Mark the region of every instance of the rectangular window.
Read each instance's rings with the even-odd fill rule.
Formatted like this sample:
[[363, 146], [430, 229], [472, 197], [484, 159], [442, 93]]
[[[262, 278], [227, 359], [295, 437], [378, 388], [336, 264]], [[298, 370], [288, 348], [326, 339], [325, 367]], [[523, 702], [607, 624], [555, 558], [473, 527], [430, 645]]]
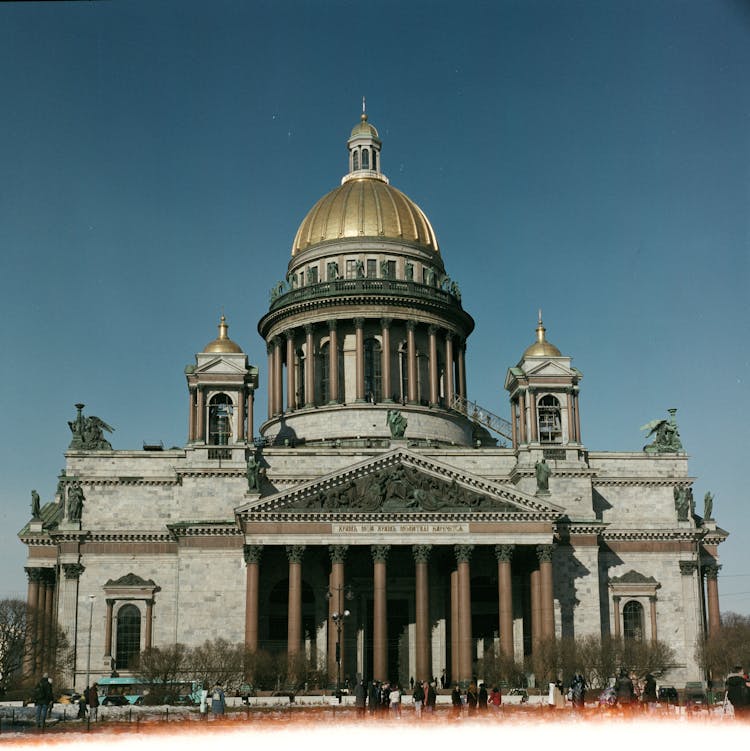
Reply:
[[356, 260], [352, 259], [346, 261], [346, 279], [352, 279], [356, 278]]
[[377, 263], [376, 259], [367, 259], [367, 278], [376, 278], [377, 274]]
[[307, 280], [308, 284], [316, 284], [318, 281], [318, 267], [309, 267], [307, 270]]
[[385, 276], [389, 279], [396, 279], [396, 260], [387, 260], [386, 263], [386, 272]]

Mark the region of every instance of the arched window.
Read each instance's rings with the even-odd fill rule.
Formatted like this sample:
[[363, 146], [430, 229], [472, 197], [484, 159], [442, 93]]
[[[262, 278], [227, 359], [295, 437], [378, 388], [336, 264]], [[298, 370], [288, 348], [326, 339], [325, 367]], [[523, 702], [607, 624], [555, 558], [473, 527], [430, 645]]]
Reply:
[[634, 599], [625, 604], [623, 608], [623, 635], [626, 640], [633, 640], [638, 641], [642, 640], [644, 631], [644, 613], [642, 605]]
[[381, 347], [378, 340], [371, 338], [364, 341], [364, 367], [365, 395], [367, 400], [375, 403], [382, 401], [381, 354]]
[[135, 668], [140, 652], [141, 626], [141, 612], [135, 605], [128, 604], [121, 607], [117, 615], [116, 662], [118, 670], [131, 670]]
[[541, 443], [562, 443], [561, 411], [560, 404], [557, 398], [551, 395], [546, 395], [539, 400], [538, 407], [539, 438]]
[[209, 401], [209, 445], [228, 445], [231, 435], [231, 427], [232, 403], [231, 399], [225, 394], [217, 394]]
[[363, 149], [362, 152], [362, 169], [369, 169], [369, 152], [367, 149]]
[[359, 169], [359, 156], [357, 151], [354, 151], [352, 156], [353, 162], [352, 160], [353, 171], [355, 171]]
[[373, 150], [372, 155], [372, 169], [376, 171], [377, 169], [377, 152]]

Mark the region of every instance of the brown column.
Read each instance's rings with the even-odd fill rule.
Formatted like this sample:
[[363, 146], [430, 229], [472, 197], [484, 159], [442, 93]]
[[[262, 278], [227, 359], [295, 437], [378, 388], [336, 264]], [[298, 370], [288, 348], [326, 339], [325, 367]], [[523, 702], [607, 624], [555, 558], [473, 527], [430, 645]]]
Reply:
[[314, 345], [314, 328], [312, 324], [305, 324], [306, 341], [305, 362], [305, 407], [311, 408], [315, 406], [315, 381], [314, 374], [315, 368]]
[[[718, 634], [721, 628], [721, 624], [719, 604], [718, 575], [721, 566], [717, 565], [705, 566], [708, 619], [708, 629], [710, 637]], [[655, 611], [652, 619], [655, 624]]]
[[[336, 682], [339, 667], [336, 660], [336, 647], [338, 642], [340, 650], [340, 672], [343, 681], [346, 674], [345, 669], [345, 622], [343, 614], [346, 609], [344, 563], [348, 547], [343, 545], [333, 545], [328, 547], [331, 560], [331, 568], [329, 592], [328, 645], [328, 671], [330, 684]], [[333, 617], [337, 613], [340, 619], [338, 627]]]
[[649, 598], [650, 615], [651, 629], [651, 641], [656, 642], [658, 638], [657, 623], [656, 614], [656, 596], [651, 595]]
[[518, 446], [517, 425], [517, 417], [518, 413], [517, 404], [515, 401], [511, 401], [511, 431], [512, 445], [515, 450]]
[[339, 383], [338, 354], [337, 319], [332, 319], [328, 321], [329, 329], [329, 372], [328, 376], [329, 388], [329, 404], [336, 404], [340, 402]]
[[274, 416], [274, 391], [273, 387], [274, 381], [274, 346], [270, 340], [266, 344], [268, 360], [267, 369], [267, 396], [268, 405], [267, 414], [269, 420]]
[[249, 388], [247, 396], [247, 424], [246, 422], [247, 439], [248, 443], [253, 443], [254, 419], [254, 388]]
[[388, 680], [387, 607], [386, 572], [387, 557], [391, 547], [387, 545], [375, 545], [370, 548], [373, 560], [373, 674], [373, 679], [380, 682]]
[[264, 548], [260, 545], [244, 545], [243, 552], [246, 565], [246, 601], [245, 624], [245, 646], [247, 650], [254, 653], [258, 648], [258, 623], [259, 583], [259, 563]]
[[455, 553], [457, 562], [458, 582], [459, 617], [459, 671], [458, 680], [464, 683], [469, 682], [472, 678], [473, 648], [471, 624], [470, 568], [469, 563], [473, 549], [473, 545], [455, 545]]
[[576, 439], [578, 443], [582, 442], [581, 435], [581, 429], [579, 407], [579, 393], [576, 387], [574, 394], [575, 413], [576, 435]]
[[616, 595], [612, 597], [614, 612], [614, 635], [616, 639], [620, 639], [621, 635], [620, 605], [621, 597]]
[[390, 326], [393, 319], [387, 318], [380, 319], [382, 334], [381, 370], [383, 397], [383, 401], [388, 403], [392, 402], [391, 371], [391, 356], [390, 333]]
[[572, 389], [567, 389], [566, 392], [568, 396], [567, 410], [568, 418], [568, 442], [576, 442], [575, 433], [575, 427], [574, 404], [573, 406], [574, 398]]
[[416, 597], [415, 608], [416, 680], [421, 681], [432, 679], [431, 660], [431, 647], [430, 633], [428, 565], [431, 546], [427, 545], [414, 545], [412, 549], [415, 561], [415, 571]]
[[513, 611], [511, 561], [514, 549], [514, 545], [498, 545], [494, 547], [498, 565], [499, 626], [500, 646], [502, 654], [507, 658], [513, 658], [514, 654], [513, 639]]
[[245, 391], [243, 386], [238, 391], [238, 397], [236, 422], [237, 424], [236, 437], [235, 441], [239, 442], [243, 441], [245, 434]]
[[288, 657], [291, 669], [301, 649], [302, 642], [302, 559], [304, 554], [305, 546], [301, 545], [287, 545], [286, 549], [289, 565], [288, 610]]
[[417, 391], [417, 367], [416, 352], [415, 333], [416, 323], [410, 320], [406, 322], [407, 334], [407, 360], [408, 378], [407, 401], [410, 404], [416, 404], [418, 400]]
[[202, 388], [198, 386], [197, 391], [196, 420], [196, 441], [200, 443], [206, 443], [205, 418], [205, 401], [204, 392]]
[[552, 563], [553, 545], [539, 545], [537, 548], [537, 554], [539, 558], [541, 599], [540, 603], [541, 609], [541, 636], [545, 639], [551, 639], [555, 637], [554, 618], [554, 604], [553, 581]]
[[144, 639], [144, 645], [145, 649], [150, 649], [152, 646], [153, 620], [153, 614], [154, 600], [150, 599], [146, 601], [145, 632]]
[[275, 337], [273, 341], [274, 347], [274, 379], [273, 383], [274, 397], [274, 415], [280, 415], [284, 413], [283, 396], [283, 374], [282, 351], [282, 342], [279, 337]]
[[453, 406], [454, 395], [454, 365], [453, 342], [453, 334], [450, 332], [446, 332], [445, 351], [445, 391], [446, 405], [450, 410]]
[[44, 630], [45, 634], [44, 647], [43, 666], [45, 670], [49, 669], [52, 663], [54, 635], [54, 595], [55, 589], [54, 570], [48, 568], [45, 595], [44, 618], [45, 623]]
[[520, 391], [518, 400], [519, 404], [519, 430], [520, 434], [519, 439], [521, 445], [527, 443], [526, 420], [526, 397], [524, 391]]
[[295, 352], [294, 329], [291, 329], [285, 332], [286, 340], [286, 362], [287, 384], [287, 408], [290, 412], [296, 409], [296, 390], [295, 367]]
[[27, 626], [24, 649], [23, 671], [25, 676], [32, 676], [35, 670], [35, 661], [37, 644], [36, 637], [37, 603], [39, 592], [39, 583], [41, 576], [41, 570], [37, 568], [25, 568], [28, 579], [26, 610]]
[[436, 337], [437, 327], [433, 325], [428, 326], [429, 346], [429, 366], [430, 388], [430, 406], [433, 407], [437, 406], [439, 401], [439, 378], [438, 367], [437, 344]]
[[541, 600], [540, 577], [540, 572], [538, 568], [535, 568], [530, 573], [531, 626], [532, 642], [532, 654], [538, 654], [542, 631], [541, 622]]
[[361, 403], [365, 401], [364, 355], [364, 318], [354, 318], [355, 332], [355, 353], [356, 367], [355, 372], [356, 382], [355, 401]]
[[467, 398], [466, 376], [465, 367], [465, 358], [466, 342], [464, 341], [458, 346], [458, 391], [460, 396], [465, 399]]
[[458, 582], [458, 572], [455, 568], [450, 575], [450, 595], [451, 637], [451, 682], [456, 684], [459, 680], [459, 605]]
[[37, 591], [35, 628], [36, 634], [35, 667], [37, 672], [41, 672], [42, 670], [45, 633], [45, 619], [44, 615], [45, 609], [46, 587], [46, 573], [44, 569], [40, 569], [40, 573], [39, 586]]
[[105, 656], [111, 657], [112, 653], [112, 644], [113, 608], [115, 601], [114, 599], [107, 599], [106, 602], [105, 631], [105, 640], [104, 644], [105, 648]]
[[529, 388], [527, 393], [528, 393], [529, 418], [531, 431], [530, 442], [539, 442], [538, 434], [537, 413], [536, 406], [535, 389]]
[[188, 426], [188, 443], [194, 442], [195, 438], [196, 424], [195, 426], [196, 410], [196, 387], [189, 387], [189, 403]]

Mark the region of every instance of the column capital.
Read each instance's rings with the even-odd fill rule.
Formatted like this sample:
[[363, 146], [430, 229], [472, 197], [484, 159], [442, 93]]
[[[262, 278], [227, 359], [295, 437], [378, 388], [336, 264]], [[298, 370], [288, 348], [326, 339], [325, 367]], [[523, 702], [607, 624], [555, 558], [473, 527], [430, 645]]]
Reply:
[[302, 563], [302, 560], [304, 556], [305, 549], [305, 545], [286, 545], [286, 552], [289, 562], [298, 564]]
[[267, 355], [272, 355], [274, 351], [274, 348], [273, 339], [270, 339], [266, 341], [266, 347]]
[[44, 574], [42, 568], [32, 567], [26, 567], [25, 570], [27, 576], [30, 581], [39, 582], [43, 579]]
[[554, 546], [550, 544], [546, 545], [536, 545], [536, 552], [538, 559], [540, 563], [551, 563], [554, 547]]
[[451, 342], [456, 338], [456, 334], [452, 331], [450, 330], [446, 330], [445, 336], [446, 340], [451, 341]]
[[698, 565], [696, 561], [679, 561], [679, 565], [680, 573], [685, 576], [689, 576], [693, 574], [697, 569]]
[[282, 336], [278, 335], [273, 337], [271, 341], [273, 346], [277, 348], [277, 347], [281, 347], [282, 343], [281, 337]]
[[430, 324], [428, 327], [428, 334], [431, 336], [435, 336], [440, 328], [438, 326], [434, 324]]
[[295, 326], [291, 328], [287, 329], [284, 332], [284, 336], [285, 336], [287, 340], [291, 340], [293, 341], [295, 337], [296, 330]]
[[112, 608], [117, 600], [114, 598], [106, 598], [105, 602], [108, 608]]
[[612, 599], [615, 605], [619, 605], [620, 601], [621, 601], [622, 597], [621, 595], [614, 595], [613, 594]]
[[364, 327], [365, 319], [366, 318], [361, 317], [357, 317], [353, 319], [355, 327], [356, 328], [360, 329]]
[[381, 328], [385, 329], [389, 329], [393, 321], [393, 319], [389, 317], [384, 317], [380, 319]]
[[409, 319], [405, 322], [407, 330], [411, 331], [413, 333], [416, 328], [417, 324], [416, 321], [412, 320], [413, 319]]
[[79, 579], [85, 570], [85, 568], [82, 564], [78, 563], [63, 563], [62, 566], [64, 575], [66, 579]]
[[719, 572], [722, 567], [721, 564], [711, 563], [703, 565], [703, 570], [707, 579], [717, 580]]
[[513, 553], [516, 545], [510, 544], [504, 544], [502, 545], [496, 545], [494, 549], [496, 558], [498, 562], [505, 562], [510, 563], [512, 559]]
[[386, 563], [391, 547], [390, 545], [371, 545], [371, 554], [373, 562], [378, 563]]
[[428, 563], [429, 559], [432, 549], [432, 545], [413, 545], [412, 550], [413, 556], [416, 563]]
[[306, 323], [305, 325], [304, 323], [304, 330], [306, 334], [306, 335], [310, 335], [313, 333], [314, 329], [314, 324], [310, 323]]
[[349, 546], [347, 545], [329, 545], [329, 555], [332, 563], [336, 563], [343, 564], [345, 561]]
[[263, 545], [244, 544], [243, 547], [243, 556], [246, 564], [255, 563], [255, 564], [259, 563], [263, 552]]
[[454, 545], [454, 551], [457, 563], [469, 563], [474, 547], [474, 545]]
[[327, 322], [329, 330], [330, 331], [334, 331], [337, 329], [338, 321], [337, 319], [328, 319]]

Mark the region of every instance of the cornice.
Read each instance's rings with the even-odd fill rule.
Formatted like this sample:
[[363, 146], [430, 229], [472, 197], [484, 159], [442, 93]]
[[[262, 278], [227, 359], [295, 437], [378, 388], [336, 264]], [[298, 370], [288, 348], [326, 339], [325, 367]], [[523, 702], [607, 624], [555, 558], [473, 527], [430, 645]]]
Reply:
[[603, 477], [599, 474], [593, 482], [594, 487], [603, 486], [636, 486], [659, 487], [688, 487], [694, 482], [695, 478], [689, 477], [615, 477]]
[[234, 536], [238, 537], [242, 537], [243, 533], [235, 523], [227, 521], [220, 522], [200, 521], [194, 522], [183, 522], [166, 525], [174, 539], [189, 537], [199, 537], [213, 536], [230, 537]]
[[97, 531], [90, 531], [85, 542], [90, 543], [131, 542], [152, 542], [163, 543], [174, 542], [174, 538], [166, 531], [145, 530], [141, 531], [115, 531], [99, 530]]
[[368, 523], [385, 524], [401, 523], [412, 524], [449, 523], [514, 523], [519, 524], [534, 522], [553, 524], [559, 516], [555, 513], [493, 512], [489, 511], [473, 512], [396, 512], [388, 511], [380, 513], [366, 512], [286, 512], [265, 512], [261, 515], [256, 515], [252, 512], [242, 513], [242, 520], [248, 523], [295, 523], [326, 524], [330, 523], [345, 524]]
[[672, 541], [695, 542], [701, 536], [692, 529], [636, 529], [628, 530], [607, 528], [602, 533], [603, 542], [636, 541]]
[[[591, 478], [593, 483], [596, 476], [596, 470], [585, 467], [578, 468], [572, 467], [563, 467], [559, 468], [552, 466], [551, 477], [578, 478]], [[535, 468], [532, 466], [521, 466], [513, 469], [508, 477], [509, 481], [515, 484], [522, 478], [527, 477], [535, 477]], [[558, 448], [567, 448], [563, 446]], [[578, 448], [572, 446], [569, 448]]]

